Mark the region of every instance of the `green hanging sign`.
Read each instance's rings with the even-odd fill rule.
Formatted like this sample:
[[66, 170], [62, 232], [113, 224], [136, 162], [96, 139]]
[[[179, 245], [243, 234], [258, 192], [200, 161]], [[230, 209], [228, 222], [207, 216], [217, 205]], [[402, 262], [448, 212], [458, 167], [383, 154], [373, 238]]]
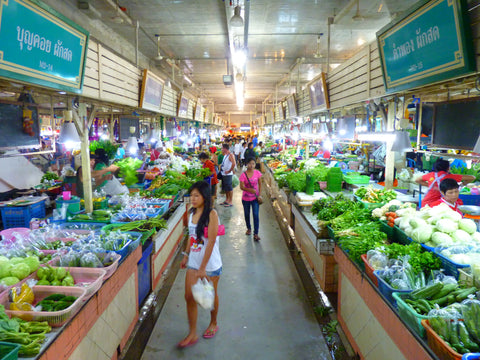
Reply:
[[386, 91], [391, 92], [412, 88], [460, 76], [475, 71], [475, 61], [466, 4], [466, 0], [432, 0], [420, 2], [404, 17], [398, 21], [387, 25], [377, 33], [377, 38]]
[[0, 76], [23, 81], [70, 92], [81, 93], [82, 89], [89, 33], [62, 15], [38, 0], [0, 0]]

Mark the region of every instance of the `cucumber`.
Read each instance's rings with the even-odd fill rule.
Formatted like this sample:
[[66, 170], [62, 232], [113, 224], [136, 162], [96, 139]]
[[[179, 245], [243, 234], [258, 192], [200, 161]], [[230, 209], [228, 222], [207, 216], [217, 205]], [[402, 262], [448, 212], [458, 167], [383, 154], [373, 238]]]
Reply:
[[443, 287], [433, 298], [432, 296], [432, 300], [439, 299], [445, 296], [449, 295], [449, 294], [457, 289], [458, 285], [454, 284], [447, 284], [443, 286]]
[[442, 282], [438, 282], [434, 284], [414, 291], [409, 295], [414, 299], [430, 299], [436, 295], [436, 294], [442, 290], [443, 286]]

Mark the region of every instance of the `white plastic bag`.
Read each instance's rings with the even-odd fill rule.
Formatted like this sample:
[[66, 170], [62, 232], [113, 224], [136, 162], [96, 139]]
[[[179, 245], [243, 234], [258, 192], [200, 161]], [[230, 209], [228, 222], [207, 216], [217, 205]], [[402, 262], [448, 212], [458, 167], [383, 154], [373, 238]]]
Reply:
[[113, 177], [110, 181], [109, 179], [102, 190], [108, 195], [112, 195], [110, 196], [117, 195], [127, 193], [129, 192], [128, 187], [124, 186], [122, 186], [120, 182], [117, 178]]
[[199, 278], [196, 283], [192, 287], [192, 293], [195, 300], [200, 306], [206, 310], [212, 310], [214, 307], [215, 290], [214, 289], [213, 283], [205, 278], [201, 279]]

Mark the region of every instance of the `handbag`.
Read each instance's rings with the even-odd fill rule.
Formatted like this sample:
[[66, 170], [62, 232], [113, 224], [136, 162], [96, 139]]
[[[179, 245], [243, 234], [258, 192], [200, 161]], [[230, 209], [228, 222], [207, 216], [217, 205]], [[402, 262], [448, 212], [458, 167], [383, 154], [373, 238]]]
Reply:
[[[222, 224], [218, 226], [217, 236], [221, 236], [225, 235], [225, 226]], [[204, 237], [207, 238], [208, 238], [208, 227], [205, 227], [204, 230]]]
[[[258, 204], [261, 205], [263, 203], [263, 199], [261, 195], [259, 195], [255, 194]], [[251, 187], [254, 188], [246, 172], [245, 170], [245, 175]]]

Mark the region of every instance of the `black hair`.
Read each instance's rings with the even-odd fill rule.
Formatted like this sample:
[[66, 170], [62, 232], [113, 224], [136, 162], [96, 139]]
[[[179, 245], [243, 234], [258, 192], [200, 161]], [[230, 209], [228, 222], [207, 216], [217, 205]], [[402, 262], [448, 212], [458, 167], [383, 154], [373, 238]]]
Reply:
[[456, 180], [449, 178], [445, 179], [440, 182], [440, 191], [445, 194], [448, 190], [457, 189], [459, 188], [459, 186]]
[[438, 158], [440, 159], [437, 159], [434, 165], [434, 171], [436, 172], [443, 171], [448, 172], [450, 166], [449, 161], [442, 159]]
[[199, 154], [199, 158], [200, 160], [205, 159], [209, 159], [209, 156], [204, 152], [203, 152]]
[[[189, 195], [193, 190], [197, 190], [200, 193], [204, 200], [204, 206], [203, 211], [197, 224], [196, 231], [196, 236], [198, 241], [202, 240], [204, 232], [204, 228], [208, 226], [210, 213], [211, 209], [211, 196], [210, 185], [205, 181], [198, 181], [191, 186], [189, 190]], [[196, 209], [192, 207], [191, 212], [195, 213]]]
[[222, 146], [223, 149], [227, 149], [227, 151], [230, 147], [228, 143], [224, 143]]
[[245, 164], [247, 164], [251, 161], [257, 162], [255, 161], [257, 160], [253, 157], [247, 157], [249, 158], [245, 159]]
[[104, 149], [103, 148], [99, 148], [95, 150], [95, 154], [97, 158], [95, 160], [95, 165], [97, 165], [99, 163], [104, 163], [107, 167], [109, 164], [109, 159]]
[[249, 149], [251, 144], [253, 147], [253, 142], [249, 142], [247, 147], [248, 147]]

